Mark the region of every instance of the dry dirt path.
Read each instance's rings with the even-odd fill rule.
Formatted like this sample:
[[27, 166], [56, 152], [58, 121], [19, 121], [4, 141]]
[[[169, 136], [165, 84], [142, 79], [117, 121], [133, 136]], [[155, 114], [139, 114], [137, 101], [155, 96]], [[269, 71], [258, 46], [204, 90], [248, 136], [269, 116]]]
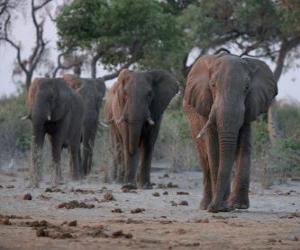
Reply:
[[[296, 249], [300, 250], [300, 182], [290, 182], [284, 185], [273, 186], [270, 190], [264, 190], [256, 183], [251, 184], [251, 208], [246, 211], [237, 210], [229, 213], [210, 214], [197, 208], [201, 197], [202, 181], [201, 173], [197, 172], [172, 173], [167, 175], [165, 171], [152, 173], [152, 180], [156, 184], [152, 190], [136, 190], [124, 192], [118, 184], [104, 184], [96, 174], [81, 182], [70, 182], [55, 189], [49, 189], [45, 181], [39, 189], [27, 189], [24, 176], [26, 172], [17, 171], [11, 172], [0, 171], [0, 249], [134, 249]], [[23, 200], [26, 193], [31, 193], [32, 200]], [[77, 205], [81, 208], [72, 208]]]

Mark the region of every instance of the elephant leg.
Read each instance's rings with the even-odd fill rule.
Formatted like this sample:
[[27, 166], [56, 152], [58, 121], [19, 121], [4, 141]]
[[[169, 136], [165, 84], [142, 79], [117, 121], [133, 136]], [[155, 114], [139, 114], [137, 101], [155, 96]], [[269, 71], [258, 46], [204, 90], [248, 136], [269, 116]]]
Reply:
[[[200, 203], [200, 209], [202, 210], [206, 210], [211, 201], [212, 197], [212, 193], [211, 176], [209, 166], [208, 159], [207, 155], [204, 154], [200, 151], [202, 151], [202, 147], [199, 145], [200, 146], [196, 145], [198, 146], [198, 157], [200, 164], [202, 168], [203, 174], [203, 195], [202, 199]], [[199, 149], [199, 147], [201, 147], [201, 149]]]
[[[196, 110], [195, 110], [189, 106], [184, 106], [184, 111], [190, 124], [192, 137], [197, 148], [198, 158], [199, 164], [202, 169], [203, 173], [203, 197], [200, 203], [200, 209], [206, 210], [212, 199], [212, 186], [213, 188], [212, 181], [213, 181], [210, 169], [210, 165], [214, 159], [208, 155], [209, 146], [209, 142], [207, 137], [202, 139], [198, 139], [197, 136], [199, 132], [203, 127], [206, 123], [207, 119], [199, 115]], [[217, 167], [215, 164], [215, 168]]]
[[138, 187], [141, 188], [146, 189], [150, 189], [152, 188], [150, 180], [150, 175], [151, 163], [153, 148], [149, 143], [149, 142], [144, 140], [142, 141], [141, 150], [141, 165], [140, 165], [138, 170], [136, 180], [137, 178]]
[[248, 195], [250, 179], [251, 152], [251, 124], [244, 124], [240, 131], [236, 161], [236, 168], [235, 175], [233, 181], [233, 190], [229, 200], [231, 206], [235, 208], [241, 209], [245, 209], [249, 208], [249, 197]]
[[55, 135], [50, 137], [51, 146], [52, 150], [52, 170], [53, 172], [51, 181], [54, 186], [62, 183], [61, 161], [61, 157], [62, 143], [63, 145], [61, 138], [59, 134], [57, 134]]
[[[84, 131], [83, 138], [83, 169], [84, 175], [88, 175], [90, 172], [92, 167], [93, 151], [94, 143], [96, 134], [96, 130], [94, 131], [91, 130], [91, 129], [87, 129]], [[97, 125], [93, 126], [96, 127], [96, 126]]]
[[131, 154], [127, 151], [127, 147], [126, 146], [126, 150], [124, 158], [125, 158], [125, 166], [124, 181], [125, 183], [133, 186], [136, 187], [136, 180], [135, 182], [136, 172], [139, 158], [138, 152], [139, 154], [138, 150], [132, 154]]
[[85, 176], [89, 174], [91, 170], [91, 166], [92, 162], [91, 160], [92, 156], [92, 147], [89, 140], [88, 139], [84, 139], [83, 146], [83, 161], [82, 163], [83, 173]]
[[124, 155], [122, 151], [122, 147], [120, 143], [118, 143], [116, 147], [116, 175], [117, 173], [116, 179], [118, 183], [124, 183], [125, 179], [125, 160]]
[[82, 175], [83, 174], [81, 170], [79, 159], [79, 154], [80, 150], [79, 145], [75, 144], [71, 144], [70, 147], [69, 151], [70, 155], [70, 162], [71, 172], [71, 176], [73, 180], [79, 180]]
[[111, 172], [112, 180], [115, 181], [118, 179], [119, 162], [118, 159], [118, 144], [117, 139], [115, 133], [116, 133], [114, 129], [113, 131], [113, 128], [110, 128], [111, 145], [112, 161], [112, 168]]
[[158, 134], [160, 126], [160, 121], [157, 121], [155, 125], [150, 127], [151, 128], [146, 129], [142, 132], [141, 151], [141, 159], [136, 178], [138, 183], [139, 188], [150, 189], [152, 188], [150, 174], [151, 176], [151, 168], [152, 156], [154, 145], [158, 136]]
[[34, 187], [38, 187], [41, 179], [42, 165], [42, 152], [44, 141], [45, 136], [45, 132], [43, 131], [38, 130], [34, 128], [34, 133], [32, 141], [32, 162], [30, 172], [30, 185]]
[[212, 196], [216, 196], [217, 182], [219, 163], [219, 144], [217, 131], [215, 127], [211, 127], [208, 131], [205, 138], [206, 142], [206, 149], [208, 157], [208, 161], [210, 176], [211, 190]]

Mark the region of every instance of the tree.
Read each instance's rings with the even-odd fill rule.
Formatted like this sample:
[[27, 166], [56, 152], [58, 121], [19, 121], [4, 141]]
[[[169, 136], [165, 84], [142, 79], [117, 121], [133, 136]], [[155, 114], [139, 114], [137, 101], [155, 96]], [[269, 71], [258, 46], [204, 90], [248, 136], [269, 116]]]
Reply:
[[[235, 48], [242, 55], [260, 57], [270, 60], [275, 64], [274, 75], [277, 82], [280, 79], [283, 69], [286, 64], [286, 60], [289, 56], [289, 61], [293, 58], [298, 58], [298, 52], [296, 48], [300, 46], [300, 5], [299, 1], [293, 0], [281, 0], [277, 1], [269, 0], [222, 0], [216, 1], [202, 0], [187, 7], [180, 18], [190, 48], [197, 47], [200, 49], [200, 55], [207, 52], [210, 49], [215, 49], [223, 46]], [[273, 104], [269, 111], [269, 117], [270, 141], [276, 141], [276, 137], [281, 137], [273, 108]], [[189, 71], [185, 61], [183, 67], [185, 73]]]
[[34, 72], [38, 66], [46, 49], [47, 41], [44, 40], [44, 31], [45, 17], [38, 18], [39, 12], [48, 4], [54, 0], [44, 0], [38, 4], [36, 0], [31, 0], [30, 8], [31, 18], [35, 31], [35, 43], [33, 47], [32, 51], [30, 55], [27, 59], [23, 59], [21, 42], [14, 41], [10, 32], [10, 28], [12, 21], [12, 10], [16, 8], [21, 1], [6, 0], [2, 0], [0, 7], [1, 12], [4, 8], [4, 23], [3, 27], [0, 32], [0, 41], [6, 42], [14, 48], [16, 52], [17, 63], [21, 70], [25, 75], [25, 84], [27, 89], [29, 88]]
[[174, 69], [181, 55], [182, 48], [184, 43], [174, 16], [164, 10], [159, 1], [154, 0], [150, 1], [138, 0], [74, 0], [70, 5], [65, 7], [57, 19], [57, 25], [60, 37], [60, 44], [62, 48], [78, 48], [92, 52], [93, 56], [92, 64], [93, 66], [92, 75], [96, 75], [95, 66], [99, 59], [107, 69], [115, 71], [115, 72], [103, 78], [107, 79], [114, 78], [122, 68], [129, 67], [133, 65], [139, 68], [160, 67]]

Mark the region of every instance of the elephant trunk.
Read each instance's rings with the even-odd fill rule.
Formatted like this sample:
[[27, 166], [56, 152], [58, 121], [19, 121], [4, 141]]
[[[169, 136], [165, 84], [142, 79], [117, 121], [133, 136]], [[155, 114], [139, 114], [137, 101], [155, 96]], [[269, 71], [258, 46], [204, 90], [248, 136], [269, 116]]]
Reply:
[[217, 181], [217, 194], [219, 194], [219, 197], [221, 201], [225, 199], [226, 199], [226, 192], [229, 190], [230, 186], [231, 173], [235, 158], [237, 143], [237, 133], [233, 132], [223, 132], [219, 133], [219, 167]]
[[244, 112], [244, 108], [238, 105], [233, 108], [227, 103], [221, 103], [223, 108], [218, 109], [216, 113], [216, 124], [218, 133], [219, 143], [219, 167], [218, 171], [216, 193], [215, 202], [219, 204], [226, 200], [230, 190], [230, 184], [232, 168], [235, 160], [239, 131], [241, 127], [243, 122]]
[[130, 123], [128, 127], [128, 133], [129, 139], [128, 137], [129, 149], [129, 153], [131, 154], [135, 154], [139, 146], [141, 134], [142, 126], [141, 122], [132, 122], [134, 123]]

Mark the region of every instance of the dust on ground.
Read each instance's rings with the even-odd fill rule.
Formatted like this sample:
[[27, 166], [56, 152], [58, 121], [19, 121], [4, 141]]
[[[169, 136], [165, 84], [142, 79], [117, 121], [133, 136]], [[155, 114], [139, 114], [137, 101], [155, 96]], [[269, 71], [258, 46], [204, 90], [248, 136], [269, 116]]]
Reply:
[[52, 189], [46, 179], [38, 189], [28, 188], [26, 177], [28, 173], [26, 169], [17, 169], [8, 171], [0, 170], [0, 249], [300, 249], [300, 181], [290, 181], [283, 185], [277, 185], [267, 190], [262, 189], [258, 183], [251, 182], [250, 209], [246, 210], [236, 210], [229, 213], [222, 213], [212, 214], [198, 209], [202, 193], [202, 176], [200, 172], [168, 173], [167, 169], [152, 173], [152, 180], [154, 185], [152, 190], [141, 190], [121, 189], [121, 185], [103, 183], [100, 173], [94, 173], [81, 182], [66, 181], [66, 184]]

